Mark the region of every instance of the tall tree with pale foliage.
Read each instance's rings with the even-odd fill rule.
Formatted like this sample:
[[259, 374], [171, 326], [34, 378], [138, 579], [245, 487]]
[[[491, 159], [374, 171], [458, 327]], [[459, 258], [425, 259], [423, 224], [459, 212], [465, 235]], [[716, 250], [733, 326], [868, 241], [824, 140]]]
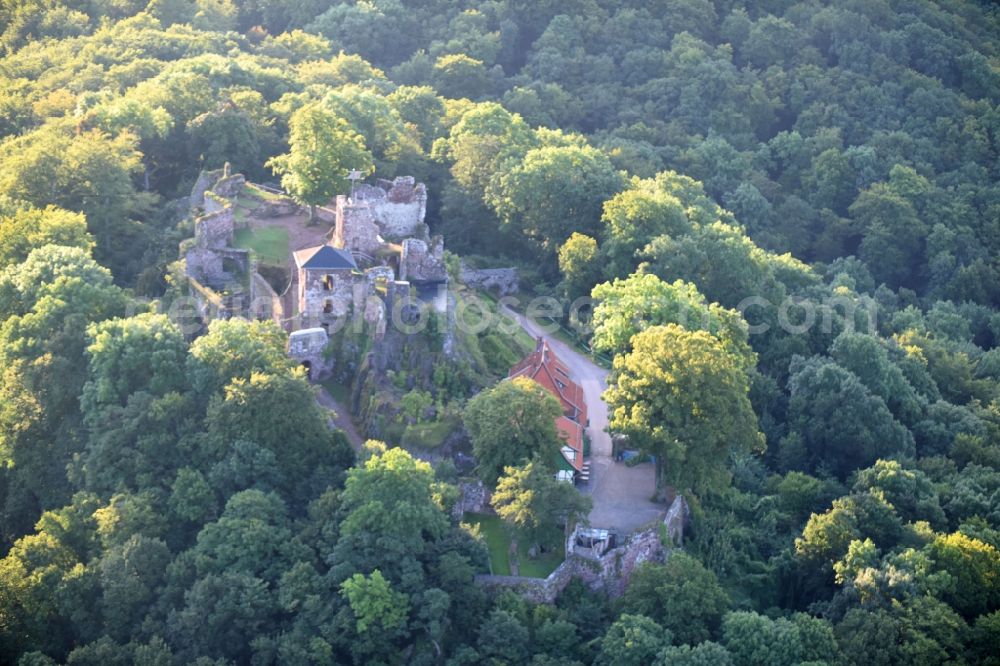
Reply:
[[524, 539], [532, 546], [552, 547], [561, 539], [562, 533], [559, 528], [587, 514], [592, 506], [590, 498], [580, 494], [573, 485], [557, 481], [549, 469], [535, 461], [519, 467], [507, 467], [499, 480], [491, 502], [498, 515], [518, 537]]
[[749, 379], [738, 358], [720, 339], [705, 331], [689, 331], [675, 324], [649, 327], [631, 338], [632, 351], [615, 358], [610, 385], [603, 397], [609, 404], [611, 429], [626, 434], [634, 446], [655, 455], [662, 479], [675, 488], [700, 493], [728, 483], [727, 460], [731, 451], [747, 451], [763, 448], [764, 440], [748, 397]]
[[282, 185], [297, 201], [310, 206], [310, 218], [314, 217], [316, 206], [325, 204], [335, 195], [346, 189], [349, 170], [358, 170], [363, 175], [370, 175], [374, 170], [373, 159], [365, 144], [363, 137], [354, 130], [346, 120], [335, 115], [318, 104], [309, 104], [296, 111], [289, 120], [291, 152], [271, 158], [266, 164], [280, 177]]

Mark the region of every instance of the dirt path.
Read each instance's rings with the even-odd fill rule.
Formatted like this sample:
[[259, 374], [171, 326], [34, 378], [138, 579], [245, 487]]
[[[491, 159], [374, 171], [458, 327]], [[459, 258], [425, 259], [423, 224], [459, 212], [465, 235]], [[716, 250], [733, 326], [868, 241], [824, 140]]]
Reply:
[[613, 460], [611, 438], [607, 431], [608, 421], [608, 409], [601, 396], [605, 389], [608, 372], [567, 344], [549, 334], [535, 321], [504, 307], [507, 314], [517, 320], [532, 337], [545, 337], [556, 354], [571, 370], [583, 390], [590, 422], [587, 432], [591, 441], [591, 479], [589, 484], [581, 487], [581, 491], [592, 496], [593, 508], [587, 519], [593, 527], [613, 529], [627, 533], [661, 517], [666, 507], [651, 500], [656, 491], [655, 467], [648, 463], [631, 467]]
[[324, 387], [317, 385], [317, 402], [322, 406], [332, 411], [334, 424], [340, 429], [343, 430], [355, 451], [360, 452], [365, 441], [358, 432], [350, 415], [350, 411], [335, 400]]

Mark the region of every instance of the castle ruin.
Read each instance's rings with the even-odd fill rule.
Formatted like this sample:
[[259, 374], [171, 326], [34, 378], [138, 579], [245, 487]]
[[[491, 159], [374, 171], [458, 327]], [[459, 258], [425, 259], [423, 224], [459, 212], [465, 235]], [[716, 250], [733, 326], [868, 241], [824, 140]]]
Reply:
[[[289, 355], [309, 363], [310, 377], [318, 380], [332, 370], [320, 351], [347, 321], [362, 325], [376, 343], [382, 340], [390, 323], [419, 320], [422, 307], [445, 312], [448, 299], [440, 297], [449, 280], [444, 260], [444, 239], [440, 236], [431, 237], [426, 222], [427, 187], [410, 176], [356, 185], [351, 194], [335, 197], [332, 208], [320, 208], [320, 217], [332, 223], [325, 243], [292, 252], [291, 277], [284, 302], [256, 272], [257, 267], [249, 250], [233, 247], [236, 222], [234, 203], [248, 185], [241, 174], [231, 175], [227, 169], [201, 173], [190, 195], [195, 237], [183, 242], [180, 249], [190, 294], [196, 297], [203, 320], [241, 316], [275, 320], [296, 336], [289, 348]], [[287, 199], [274, 199], [261, 204], [286, 215], [294, 204]], [[269, 307], [258, 307], [258, 301], [267, 302]]]
[[362, 317], [375, 341], [383, 339], [388, 322], [414, 319], [421, 303], [440, 309], [445, 306], [430, 292], [449, 283], [444, 261], [444, 239], [440, 236], [431, 237], [425, 221], [427, 197], [426, 187], [411, 177], [399, 177], [392, 181], [380, 180], [374, 185], [362, 184], [355, 186], [351, 194], [336, 196], [333, 210], [322, 210], [332, 222], [328, 243], [296, 252], [293, 282], [299, 325], [333, 330], [349, 316]]
[[195, 297], [202, 319], [227, 318], [252, 311], [262, 280], [255, 279], [256, 267], [248, 250], [232, 247], [235, 228], [235, 212], [230, 199], [238, 195], [246, 183], [241, 174], [230, 175], [228, 168], [222, 170], [202, 173], [190, 195], [190, 204], [194, 219], [194, 238], [184, 241], [180, 247], [190, 293]]

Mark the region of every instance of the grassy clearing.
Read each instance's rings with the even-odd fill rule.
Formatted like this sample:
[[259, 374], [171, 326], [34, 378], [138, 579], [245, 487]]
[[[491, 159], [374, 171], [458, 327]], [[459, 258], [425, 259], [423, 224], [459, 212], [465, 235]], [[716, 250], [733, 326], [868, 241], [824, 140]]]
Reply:
[[240, 229], [235, 232], [234, 240], [236, 247], [254, 250], [262, 262], [273, 264], [283, 264], [287, 262], [289, 250], [289, 235], [287, 229], [280, 227], [264, 227], [256, 229]]
[[[516, 331], [513, 336], [512, 341], [517, 351], [520, 351], [519, 358], [533, 351], [535, 347], [535, 340], [522, 327], [517, 327]], [[469, 290], [465, 293], [478, 297], [488, 305], [492, 314], [497, 315], [499, 307], [498, 300], [494, 295], [487, 291], [476, 290], [476, 291]], [[505, 325], [509, 322], [504, 321]]]
[[[528, 557], [527, 548], [522, 545], [519, 548], [519, 556], [520, 576], [539, 578], [545, 578], [549, 575], [565, 560], [564, 545], [560, 545], [557, 550], [544, 553], [540, 556], [533, 560]], [[562, 532], [558, 536], [562, 539]]]
[[509, 539], [503, 528], [502, 523], [498, 517], [480, 514], [465, 514], [463, 520], [470, 524], [478, 526], [489, 551], [491, 573], [495, 575], [510, 575], [510, 567], [508, 553]]
[[[596, 364], [608, 370], [611, 366], [611, 359], [602, 355], [595, 353], [578, 337], [571, 331], [563, 327], [559, 321], [550, 317], [541, 316], [533, 318], [535, 323], [548, 329], [554, 329], [554, 332], [548, 334], [588, 357]], [[518, 328], [514, 338], [515, 345], [522, 350], [522, 357], [535, 349], [535, 340], [523, 328]], [[475, 291], [478, 296], [489, 304], [493, 313], [497, 313], [498, 301], [491, 293], [484, 291]], [[515, 312], [524, 315], [524, 308], [512, 307]]]
[[445, 419], [428, 423], [407, 426], [402, 435], [402, 443], [404, 447], [415, 447], [428, 450], [440, 447], [449, 434], [457, 428], [457, 424], [453, 420]]
[[[497, 516], [480, 514], [465, 514], [462, 520], [473, 525], [478, 525], [490, 554], [491, 573], [498, 575], [511, 575], [509, 556], [510, 539], [502, 521]], [[564, 547], [560, 546], [557, 550], [545, 553], [534, 560], [529, 558], [527, 545], [519, 544], [518, 552], [519, 574], [528, 577], [545, 578], [561, 564], [564, 559]], [[562, 537], [560, 532], [560, 542]]]

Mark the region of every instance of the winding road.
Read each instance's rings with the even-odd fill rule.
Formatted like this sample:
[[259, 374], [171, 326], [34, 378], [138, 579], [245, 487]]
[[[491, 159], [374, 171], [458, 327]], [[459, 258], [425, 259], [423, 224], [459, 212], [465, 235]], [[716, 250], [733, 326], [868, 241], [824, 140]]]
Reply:
[[591, 479], [589, 484], [580, 486], [581, 492], [591, 495], [593, 507], [587, 519], [592, 527], [609, 529], [622, 533], [629, 533], [663, 516], [666, 506], [651, 501], [656, 492], [655, 467], [649, 463], [633, 466], [613, 461], [611, 436], [607, 433], [608, 409], [601, 396], [605, 389], [608, 371], [597, 365], [589, 358], [553, 336], [547, 328], [502, 304], [504, 315], [514, 320], [534, 338], [544, 337], [557, 356], [569, 367], [584, 393], [590, 423], [587, 432], [591, 441]]
[[[656, 491], [654, 466], [648, 463], [632, 466], [615, 462], [612, 457], [612, 441], [607, 431], [608, 409], [601, 397], [607, 386], [608, 371], [595, 364], [590, 358], [550, 334], [549, 329], [503, 305], [504, 315], [517, 322], [532, 338], [545, 337], [550, 347], [569, 368], [583, 391], [590, 421], [587, 431], [591, 442], [591, 464], [590, 483], [579, 487], [582, 493], [591, 496], [594, 505], [587, 519], [592, 527], [610, 529], [624, 535], [663, 517], [666, 506], [652, 501]], [[364, 442], [351, 419], [349, 409], [337, 402], [323, 386], [317, 386], [317, 402], [331, 411], [334, 424], [344, 431], [355, 450], [360, 451]]]

